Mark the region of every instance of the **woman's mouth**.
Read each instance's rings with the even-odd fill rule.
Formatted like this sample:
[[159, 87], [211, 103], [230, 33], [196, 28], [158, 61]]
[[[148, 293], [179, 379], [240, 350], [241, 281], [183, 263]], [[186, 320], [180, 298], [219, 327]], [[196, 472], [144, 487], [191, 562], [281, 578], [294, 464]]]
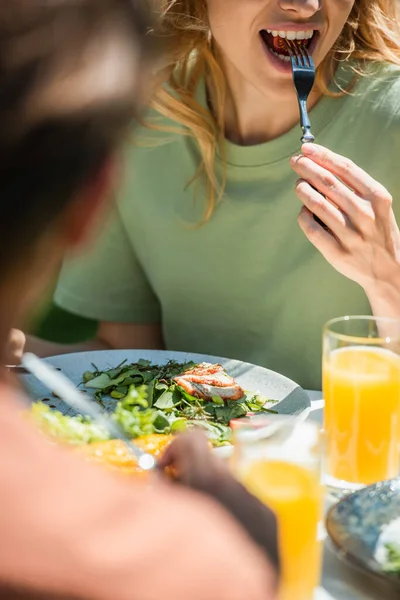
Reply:
[[290, 63], [290, 56], [286, 40], [290, 40], [308, 50], [310, 54], [314, 50], [319, 33], [315, 30], [293, 31], [279, 31], [266, 29], [259, 32], [264, 45], [271, 55], [283, 62]]

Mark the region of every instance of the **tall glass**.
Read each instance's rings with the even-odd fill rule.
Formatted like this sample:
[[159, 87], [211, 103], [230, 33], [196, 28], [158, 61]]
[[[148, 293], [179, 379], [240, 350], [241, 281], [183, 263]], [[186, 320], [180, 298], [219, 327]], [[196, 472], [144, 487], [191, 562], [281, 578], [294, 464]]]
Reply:
[[274, 510], [278, 518], [279, 534], [279, 546], [282, 565], [282, 576], [279, 600], [312, 600], [316, 588], [320, 579], [322, 548], [318, 536], [319, 524], [322, 518], [323, 502], [323, 490], [321, 484], [321, 457], [322, 453], [320, 426], [312, 422], [301, 422], [293, 417], [272, 416], [253, 418], [250, 423], [235, 430], [235, 450], [233, 460], [233, 467], [237, 476], [251, 492]]
[[325, 427], [327, 454], [327, 483], [330, 487], [342, 490], [353, 490], [383, 480], [398, 476], [400, 463], [400, 321], [360, 316], [337, 318], [325, 324], [323, 338], [323, 390], [325, 402]]

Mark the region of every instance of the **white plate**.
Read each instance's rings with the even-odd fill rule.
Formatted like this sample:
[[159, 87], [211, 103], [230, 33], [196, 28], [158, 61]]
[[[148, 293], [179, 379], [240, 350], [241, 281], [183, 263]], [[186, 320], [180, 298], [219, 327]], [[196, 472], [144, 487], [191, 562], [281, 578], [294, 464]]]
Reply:
[[[61, 369], [64, 374], [77, 385], [81, 383], [83, 372], [93, 370], [93, 363], [100, 371], [115, 367], [125, 360], [129, 363], [137, 362], [141, 358], [150, 361], [154, 364], [164, 364], [170, 360], [175, 360], [182, 363], [190, 361], [216, 363], [222, 364], [228, 373], [246, 390], [257, 392], [266, 398], [279, 401], [272, 408], [281, 414], [298, 415], [307, 416], [310, 410], [310, 402], [308, 394], [298, 385], [284, 376], [265, 368], [236, 360], [204, 355], [178, 352], [147, 350], [109, 350], [78, 353], [57, 356], [46, 359], [52, 365]], [[51, 396], [49, 391], [31, 375], [21, 375], [20, 378], [32, 400], [40, 400], [51, 397], [51, 405], [65, 414], [74, 414], [73, 410], [62, 401]], [[111, 410], [117, 401], [111, 398], [104, 400], [104, 405]], [[229, 454], [229, 448], [220, 448], [220, 454]]]

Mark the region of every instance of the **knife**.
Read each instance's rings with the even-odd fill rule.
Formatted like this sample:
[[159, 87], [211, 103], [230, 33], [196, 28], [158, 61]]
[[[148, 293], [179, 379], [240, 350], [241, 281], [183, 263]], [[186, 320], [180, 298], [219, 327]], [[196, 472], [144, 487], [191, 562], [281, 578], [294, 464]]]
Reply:
[[100, 409], [94, 400], [80, 392], [72, 382], [63, 374], [53, 366], [31, 353], [25, 353], [22, 358], [21, 363], [24, 368], [67, 404], [79, 412], [92, 418], [95, 423], [103, 428], [109, 433], [111, 438], [122, 440], [128, 447], [141, 469], [148, 471], [153, 470], [156, 465], [156, 461], [154, 457], [137, 446], [132, 441], [118, 424], [112, 420], [108, 414]]

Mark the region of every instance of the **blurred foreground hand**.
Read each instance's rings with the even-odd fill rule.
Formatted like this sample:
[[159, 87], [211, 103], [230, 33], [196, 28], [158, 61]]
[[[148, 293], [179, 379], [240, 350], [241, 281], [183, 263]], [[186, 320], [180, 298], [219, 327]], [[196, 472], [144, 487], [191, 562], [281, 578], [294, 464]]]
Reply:
[[224, 462], [219, 459], [210, 449], [206, 438], [201, 432], [193, 431], [178, 436], [166, 450], [159, 463], [159, 467], [162, 471], [167, 468], [175, 473], [175, 480], [180, 484], [205, 494], [218, 501], [240, 524], [252, 539], [264, 551], [277, 574], [279, 573], [279, 563], [277, 529], [277, 522], [274, 513], [249, 492], [231, 473]]
[[24, 333], [20, 330], [16, 329], [12, 329], [10, 333], [5, 357], [5, 364], [10, 365], [15, 365], [20, 363], [22, 356], [24, 352], [26, 341], [26, 337]]

